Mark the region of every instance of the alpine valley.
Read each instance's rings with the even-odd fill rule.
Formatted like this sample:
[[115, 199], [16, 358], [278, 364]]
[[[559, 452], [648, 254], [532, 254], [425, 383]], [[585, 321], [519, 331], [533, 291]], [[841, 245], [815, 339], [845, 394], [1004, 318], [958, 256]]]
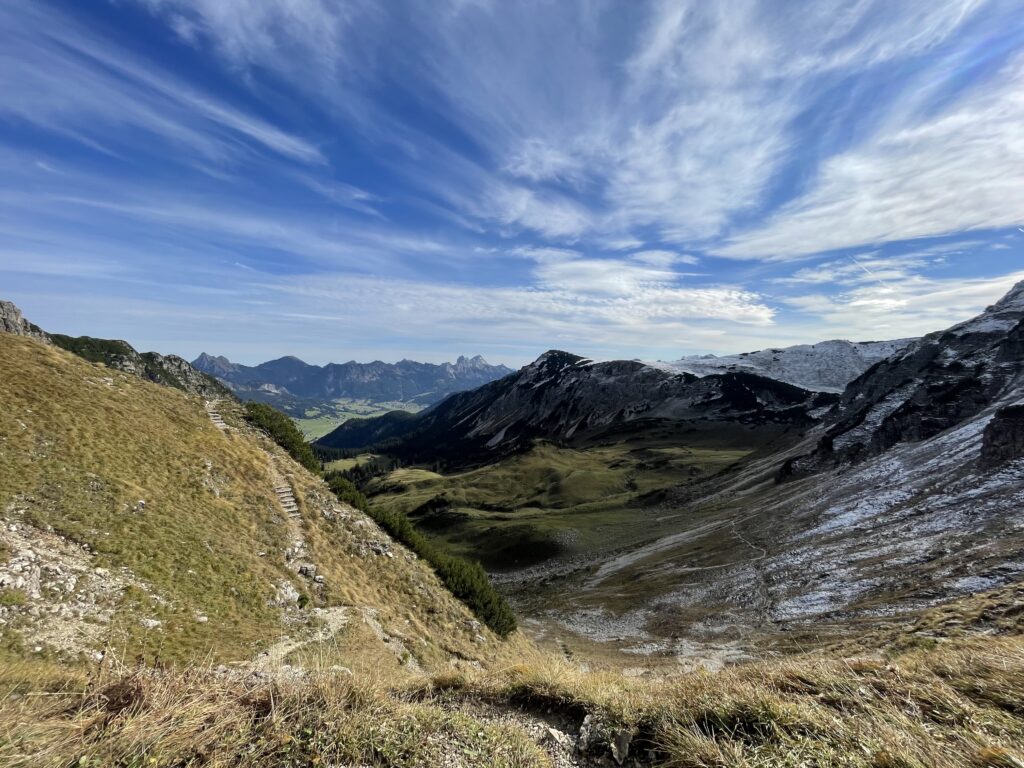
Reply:
[[[766, 646], [799, 644], [887, 624], [942, 602], [1015, 583], [1024, 571], [1024, 461], [1021, 411], [1024, 406], [1024, 283], [975, 319], [919, 339], [858, 344], [836, 341], [725, 358], [685, 359], [676, 363], [595, 362], [562, 352], [549, 352], [514, 375], [448, 399], [416, 416], [397, 414], [346, 422], [316, 445], [345, 451], [373, 469], [361, 482], [375, 505], [407, 515], [432, 536], [489, 567], [537, 636], [576, 654], [610, 647], [644, 657], [735, 660]], [[401, 464], [387, 473], [387, 456]]]
[[510, 373], [510, 369], [502, 365], [492, 366], [480, 356], [469, 358], [460, 356], [455, 363], [429, 364], [404, 359], [392, 365], [377, 361], [367, 364], [353, 362], [313, 366], [293, 357], [285, 357], [250, 367], [233, 363], [222, 356], [216, 357], [203, 353], [191, 363], [195, 369], [214, 377], [240, 397], [268, 403], [292, 416], [309, 437], [320, 437], [350, 416], [379, 414], [395, 409], [414, 413], [454, 392], [473, 389]]
[[0, 17], [0, 768], [1024, 768], [1024, 0], [90, 0], [6, 0]]
[[[1017, 765], [1024, 728], [1018, 697], [1024, 672], [1024, 287], [1024, 282], [978, 317], [922, 338], [852, 344], [840, 341], [719, 358], [685, 358], [677, 362], [597, 361], [552, 350], [515, 373], [462, 357], [455, 365], [374, 364], [316, 367], [288, 358], [249, 368], [206, 355], [194, 361], [135, 350], [125, 342], [50, 334], [0, 302], [0, 622], [6, 698], [0, 704], [0, 762], [6, 765], [374, 765], [433, 766]], [[427, 405], [344, 422], [311, 445], [271, 402], [292, 410], [343, 398]]]

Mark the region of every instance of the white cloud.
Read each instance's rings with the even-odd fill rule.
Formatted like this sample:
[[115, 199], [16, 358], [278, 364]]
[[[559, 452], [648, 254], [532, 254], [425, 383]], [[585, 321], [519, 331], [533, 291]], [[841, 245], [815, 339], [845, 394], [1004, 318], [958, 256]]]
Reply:
[[834, 249], [975, 230], [1011, 227], [1024, 221], [1024, 83], [1024, 57], [1018, 57], [1010, 65], [939, 112], [911, 115], [889, 126], [865, 144], [827, 160], [809, 191], [782, 209], [764, 225], [737, 236], [716, 252], [730, 257], [787, 259]]
[[582, 172], [582, 165], [580, 159], [548, 145], [538, 139], [527, 139], [508, 160], [504, 170], [514, 176], [535, 181], [559, 180], [578, 183]]
[[505, 225], [516, 225], [536, 232], [553, 239], [571, 240], [577, 238], [589, 229], [591, 221], [588, 211], [568, 198], [554, 194], [538, 194], [524, 187], [503, 186], [494, 190], [490, 203], [479, 212]]
[[[545, 283], [545, 277], [534, 287], [508, 288], [469, 286], [349, 276], [333, 278], [293, 278], [262, 285], [264, 291], [294, 297], [278, 303], [293, 306], [298, 295], [305, 312], [319, 313], [351, 326], [348, 333], [365, 325], [398, 329], [404, 334], [421, 332], [432, 337], [478, 338], [480, 329], [487, 328], [488, 344], [512, 343], [542, 349], [558, 344], [587, 352], [603, 349], [606, 356], [622, 349], [647, 349], [655, 345], [688, 344], [722, 338], [727, 328], [770, 326], [775, 312], [751, 292], [729, 288], [694, 289], [664, 285], [618, 284], [610, 291], [584, 289], [568, 280]], [[593, 277], [593, 265], [585, 261], [574, 276]], [[429, 329], [421, 321], [425, 316], [430, 318]]]
[[885, 255], [878, 251], [862, 252], [799, 269], [787, 277], [775, 278], [770, 282], [786, 285], [815, 284], [828, 284], [849, 285], [905, 279], [916, 276], [924, 270], [946, 263], [949, 259], [969, 253], [980, 246], [986, 245], [984, 241], [964, 240], [938, 244], [897, 255]]
[[187, 42], [195, 44], [201, 39], [209, 40], [236, 67], [244, 70], [254, 66], [271, 66], [297, 78], [308, 78], [311, 72], [318, 72], [318, 83], [334, 77], [342, 63], [351, 59], [359, 37], [349, 34], [356, 25], [371, 20], [375, 12], [373, 3], [353, 0], [138, 0], [164, 16], [175, 31]]
[[1007, 293], [1016, 283], [1024, 279], [1024, 270], [996, 277], [937, 280], [916, 276], [884, 283], [874, 282], [854, 287], [837, 295], [813, 294], [783, 299], [784, 303], [796, 312], [813, 318], [813, 331], [819, 338], [840, 337], [861, 340], [921, 336], [973, 317]]
[[635, 261], [653, 266], [664, 267], [668, 267], [675, 264], [680, 264], [695, 265], [699, 263], [699, 258], [690, 254], [683, 254], [672, 251], [664, 250], [647, 250], [635, 252], [630, 254], [630, 258]]
[[536, 280], [536, 287], [553, 290], [562, 290], [587, 295], [628, 296], [643, 292], [649, 294], [656, 291], [676, 291], [681, 275], [671, 268], [677, 264], [696, 264], [695, 257], [662, 250], [652, 250], [630, 254], [624, 258], [589, 258], [577, 249], [526, 247], [514, 249], [511, 253], [537, 263], [532, 272]]

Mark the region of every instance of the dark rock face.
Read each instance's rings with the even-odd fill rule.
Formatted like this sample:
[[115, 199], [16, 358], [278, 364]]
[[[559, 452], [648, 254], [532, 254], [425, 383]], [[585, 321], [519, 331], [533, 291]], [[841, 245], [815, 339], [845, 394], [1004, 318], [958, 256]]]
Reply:
[[195, 368], [216, 377], [240, 396], [263, 400], [278, 405], [275, 399], [332, 400], [342, 398], [363, 399], [380, 402], [397, 401], [433, 404], [454, 392], [470, 390], [510, 374], [512, 370], [502, 365], [490, 365], [481, 357], [459, 357], [455, 363], [431, 364], [405, 360], [390, 365], [379, 361], [365, 364], [352, 362], [322, 366], [310, 365], [295, 357], [284, 357], [251, 367], [233, 363], [223, 356], [216, 357], [203, 353], [192, 364]]
[[1000, 409], [986, 427], [983, 438], [981, 460], [982, 466], [993, 467], [1024, 456], [1024, 405], [1016, 405]]
[[526, 449], [536, 438], [563, 444], [580, 444], [609, 435], [686, 424], [706, 430], [734, 428], [777, 432], [790, 426], [804, 427], [816, 423], [810, 411], [835, 402], [837, 396], [812, 392], [745, 372], [702, 377], [663, 370], [635, 361], [594, 362], [565, 352], [550, 351], [515, 374], [470, 392], [453, 395], [431, 409], [416, 416], [397, 419], [390, 415], [368, 420], [350, 420], [317, 442], [324, 446], [341, 448], [366, 447], [373, 437], [389, 441], [388, 451], [412, 460], [441, 458], [458, 463], [477, 463]]
[[1020, 283], [1002, 300], [974, 319], [920, 339], [905, 350], [877, 364], [849, 385], [835, 410], [830, 427], [813, 453], [788, 461], [779, 475], [782, 480], [877, 456], [898, 443], [926, 440], [996, 405], [1024, 386], [1024, 283]]

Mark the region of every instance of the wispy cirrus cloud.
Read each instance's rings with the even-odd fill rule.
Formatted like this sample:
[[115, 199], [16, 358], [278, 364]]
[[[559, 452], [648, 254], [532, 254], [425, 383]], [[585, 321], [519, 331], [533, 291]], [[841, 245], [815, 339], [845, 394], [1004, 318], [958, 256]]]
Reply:
[[[416, 83], [488, 156], [462, 177], [458, 194], [443, 195], [464, 214], [507, 228], [520, 228], [554, 240], [620, 236], [642, 227], [653, 227], [664, 240], [683, 245], [719, 237], [738, 219], [765, 208], [772, 183], [792, 159], [803, 138], [799, 118], [839, 81], [890, 63], [919, 57], [944, 43], [986, 4], [980, 0], [930, 4], [863, 2], [852, 5], [834, 0], [800, 8], [750, 0], [726, 6], [694, 1], [639, 3], [633, 12], [588, 2], [501, 4], [452, 2], [426, 8], [417, 4], [397, 4], [385, 9], [358, 2], [255, 3], [250, 0], [141, 0], [165, 15], [189, 18], [235, 67], [269, 67], [284, 77], [325, 88], [341, 77], [347, 85], [327, 90], [327, 101], [357, 99], [367, 81], [416, 69]], [[364, 129], [417, 155], [417, 129], [359, 100], [372, 116]], [[613, 34], [614, 25], [625, 26], [635, 43], [612, 62], [600, 54]], [[392, 45], [398, 14], [407, 20], [398, 27], [407, 46]], [[440, 172], [427, 177], [443, 188], [450, 181]], [[390, 46], [385, 58], [378, 46]]]
[[304, 163], [323, 163], [323, 155], [315, 144], [219, 100], [146, 63], [124, 49], [100, 43], [92, 32], [78, 23], [36, 2], [0, 6], [0, 29], [6, 42], [0, 54], [0, 88], [5, 96], [0, 102], [0, 114], [23, 120], [38, 127], [79, 140], [111, 154], [122, 155], [142, 148], [141, 142], [126, 148], [124, 135], [113, 136], [117, 128], [130, 128], [132, 142], [139, 142], [139, 135], [155, 138], [181, 152], [191, 152], [203, 160], [228, 161], [250, 150], [270, 151]]
[[[314, 344], [319, 322], [381, 349], [407, 341], [402, 357], [455, 340], [475, 350], [510, 350], [514, 362], [555, 344], [598, 356], [678, 356], [690, 351], [731, 351], [838, 336], [903, 335], [946, 325], [999, 296], [1024, 253], [1022, 177], [1024, 50], [1017, 0], [951, 0], [942, 3], [832, 0], [799, 5], [778, 0], [637, 0], [374, 2], [370, 0], [23, 0], [0, 7], [0, 88], [0, 272], [11, 289], [47, 296], [37, 320], [91, 323], [96, 302], [53, 301], [54, 286], [104, 293], [107, 313], [132, 310], [130, 327], [197, 338], [187, 315], [218, 318], [217, 330], [234, 335], [221, 349], [250, 348], [243, 336], [258, 327], [270, 357]], [[60, 279], [61, 260], [73, 263], [78, 282]], [[965, 301], [945, 300], [958, 281], [968, 287]]]
[[718, 253], [739, 258], [793, 258], [813, 253], [868, 244], [1014, 226], [1024, 220], [1024, 140], [1024, 57], [1018, 57], [988, 80], [938, 111], [902, 117], [862, 145], [827, 159], [808, 192], [784, 207], [763, 225], [733, 238]]

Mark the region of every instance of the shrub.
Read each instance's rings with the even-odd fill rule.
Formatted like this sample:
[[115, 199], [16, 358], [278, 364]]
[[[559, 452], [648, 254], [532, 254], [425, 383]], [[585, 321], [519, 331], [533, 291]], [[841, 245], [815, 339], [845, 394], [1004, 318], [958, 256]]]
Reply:
[[368, 514], [370, 513], [369, 505], [365, 496], [343, 472], [335, 471], [326, 474], [325, 479], [329, 487], [338, 499]]
[[516, 629], [516, 617], [505, 599], [491, 584], [487, 575], [479, 563], [444, 552], [418, 531], [404, 514], [371, 508], [363, 494], [340, 472], [331, 472], [326, 477], [329, 487], [339, 499], [369, 514], [387, 533], [410, 549], [421, 558], [429, 563], [448, 590], [469, 607], [478, 618], [500, 636], [506, 637]]
[[248, 401], [245, 405], [245, 416], [250, 423], [266, 432], [278, 445], [290, 454], [292, 458], [314, 473], [320, 473], [321, 465], [301, 433], [289, 417], [267, 404]]

